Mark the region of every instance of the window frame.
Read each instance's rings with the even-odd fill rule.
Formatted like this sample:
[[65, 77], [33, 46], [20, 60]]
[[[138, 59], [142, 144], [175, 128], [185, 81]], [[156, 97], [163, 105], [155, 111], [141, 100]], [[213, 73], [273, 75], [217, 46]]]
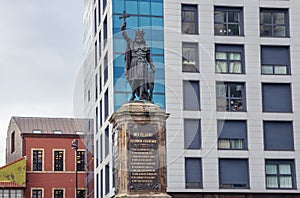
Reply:
[[[246, 100], [246, 84], [243, 82], [223, 82], [217, 81], [216, 84], [216, 108], [218, 112], [245, 112], [247, 111]], [[218, 86], [220, 86], [221, 85], [225, 85], [226, 92], [225, 95], [225, 100], [226, 102], [225, 109], [219, 109], [221, 108], [218, 101], [220, 101], [224, 100], [224, 98], [219, 96], [218, 93]], [[232, 97], [231, 95], [232, 92], [230, 86], [232, 85], [236, 85], [236, 86], [240, 85], [241, 87], [241, 97]], [[231, 100], [240, 100], [242, 103], [242, 109], [231, 110], [231, 107], [234, 105], [231, 105]]]
[[110, 144], [110, 143], [109, 139], [110, 141], [109, 132], [109, 127], [108, 125], [105, 129], [102, 137], [104, 137], [104, 158], [108, 157], [110, 153], [109, 149], [110, 147], [109, 148]]
[[[231, 7], [215, 6], [214, 9], [214, 35], [217, 36], [244, 36], [244, 24], [243, 19], [244, 21], [243, 11], [243, 7]], [[240, 18], [238, 23], [229, 22], [228, 20], [228, 16], [229, 12], [238, 12]], [[217, 23], [215, 19], [216, 15], [216, 12], [221, 12], [225, 13], [226, 21], [222, 22], [224, 23], [218, 22]], [[232, 34], [232, 35], [229, 34], [228, 27], [230, 25], [238, 25], [239, 29], [239, 34], [237, 35]], [[227, 28], [225, 28], [226, 33], [224, 34], [217, 34], [217, 30], [216, 25], [222, 25]]]
[[[44, 189], [42, 188], [31, 188], [31, 192], [30, 190], [31, 194], [31, 198], [43, 198], [44, 196]], [[34, 192], [37, 192], [38, 194], [34, 196]], [[39, 193], [40, 191], [40, 195]]]
[[[65, 149], [53, 149], [53, 171], [57, 171], [57, 172], [61, 171], [65, 171]], [[58, 152], [63, 152], [62, 159], [60, 159], [62, 164], [60, 165], [61, 164], [57, 164], [57, 160], [55, 158], [55, 153]], [[58, 171], [58, 167], [61, 167], [63, 168], [60, 168]]]
[[17, 132], [13, 131], [12, 130], [11, 134], [10, 138], [11, 137], [10, 142], [11, 146], [10, 144], [10, 153], [14, 153], [16, 149], [16, 133]]
[[[190, 111], [200, 111], [201, 109], [201, 105], [200, 88], [200, 82], [197, 80], [183, 80], [183, 93], [183, 110]], [[195, 94], [192, 95], [197, 96], [194, 99], [197, 97], [197, 102], [195, 103], [199, 103], [192, 106], [194, 107], [191, 107], [186, 104], [189, 104], [187, 100], [188, 98], [191, 99], [191, 95], [190, 94], [186, 94], [188, 90], [187, 89], [186, 89], [188, 85], [190, 85], [189, 88], [194, 89], [188, 91], [192, 91], [195, 90], [193, 86], [192, 85], [193, 83], [197, 83], [198, 85], [197, 89]]]
[[[188, 34], [195, 35], [199, 34], [199, 29], [198, 12], [198, 8], [197, 4], [181, 4], [181, 33], [184, 34]], [[183, 24], [186, 23], [193, 23], [195, 28], [195, 31], [191, 33], [187, 32], [184, 32], [184, 28], [183, 30], [184, 25]], [[185, 21], [183, 17], [184, 13], [182, 12], [188, 12], [186, 11], [194, 12], [194, 19], [191, 21]]]
[[[75, 198], [85, 198], [86, 196], [87, 190], [85, 189], [78, 189], [77, 192], [77, 197]], [[83, 196], [80, 196], [80, 193], [83, 193]]]
[[[199, 50], [198, 43], [184, 42], [182, 44], [182, 72], [188, 72], [195, 73], [199, 73]], [[193, 64], [188, 64], [192, 61], [189, 61], [186, 57], [185, 59], [184, 51], [185, 47], [187, 49], [194, 49], [195, 54], [194, 55], [195, 61], [194, 59], [195, 63], [193, 66], [190, 66]], [[186, 60], [188, 60], [186, 64], [184, 61]], [[186, 69], [186, 67], [192, 67], [190, 68]]]
[[95, 130], [97, 135], [99, 131], [99, 125], [98, 121], [99, 117], [98, 119], [99, 115], [99, 110], [97, 109], [102, 108], [97, 106], [96, 105], [95, 112]]
[[[249, 159], [245, 158], [219, 158], [218, 167], [219, 165], [219, 188], [222, 189], [250, 189], [250, 184], [249, 163]], [[242, 162], [242, 161], [246, 163], [246, 167], [247, 171], [245, 174], [247, 178], [246, 184], [226, 184], [227, 183], [222, 184], [222, 180], [225, 178], [222, 179], [222, 175], [225, 176], [222, 174], [222, 170], [223, 168], [224, 170], [224, 166], [222, 169], [222, 161], [224, 164], [226, 161], [228, 161], [226, 162], [232, 161], [232, 164], [235, 160], [236, 163], [239, 161]], [[241, 175], [237, 173], [237, 168], [235, 168], [233, 167], [233, 168], [236, 173], [236, 175]], [[232, 177], [231, 177], [232, 180], [237, 179]], [[238, 186], [239, 185], [246, 185], [244, 186]], [[242, 167], [240, 166], [239, 166], [237, 167]], [[226, 173], [228, 172], [226, 171], [225, 171]], [[238, 185], [237, 186], [233, 186], [236, 185]], [[234, 165], [237, 166], [236, 164]], [[232, 165], [233, 166], [233, 163]]]
[[[267, 37], [284, 38], [288, 38], [290, 33], [289, 26], [289, 9], [279, 8], [260, 8], [259, 18], [260, 20], [260, 37]], [[285, 36], [274, 36], [274, 26], [284, 26], [285, 28]], [[276, 13], [283, 13], [285, 18], [284, 19], [284, 24], [275, 24], [274, 21], [274, 14]], [[263, 24], [262, 21], [262, 14], [264, 13], [271, 13], [271, 24]], [[271, 26], [271, 35], [265, 35], [261, 32], [263, 31], [262, 26]]]
[[[201, 149], [202, 144], [201, 135], [201, 119], [189, 119], [185, 118], [184, 121], [184, 148], [187, 149], [194, 150]], [[188, 121], [192, 121], [194, 122], [198, 121], [198, 127], [196, 132], [189, 132], [191, 131], [187, 129], [188, 126], [192, 126], [187, 123]], [[199, 146], [198, 144], [196, 147], [192, 145], [196, 137], [197, 134], [198, 136], [198, 140], [195, 140], [199, 142]], [[191, 141], [189, 137], [188, 139], [187, 136], [190, 135], [192, 134], [194, 135], [192, 140]], [[188, 141], [189, 139], [190, 141]]]
[[[291, 75], [291, 69], [290, 50], [290, 46], [272, 45], [262, 45], [260, 46], [261, 58], [261, 74], [264, 75]], [[268, 56], [268, 50], [271, 51], [272, 48], [274, 51], [279, 49], [279, 51], [281, 47], [282, 53], [276, 53], [276, 56], [281, 56], [283, 53], [283, 56], [288, 58], [286, 65], [279, 63], [278, 64], [270, 63], [271, 62], [272, 62], [279, 57], [276, 57], [271, 60], [265, 60], [270, 58]], [[280, 66], [283, 67], [283, 65], [286, 69], [286, 73], [284, 74], [280, 73], [276, 73], [275, 68]], [[267, 73], [263, 72], [263, 67], [272, 67], [272, 73]], [[285, 47], [287, 50], [287, 54], [284, 54]], [[281, 58], [280, 58], [281, 60], [283, 59]], [[271, 54], [270, 52], [269, 53]], [[273, 55], [274, 57], [274, 54]]]
[[[85, 162], [85, 150], [81, 149], [78, 149], [76, 152], [76, 164], [75, 166], [77, 167], [75, 167], [77, 171], [86, 171]], [[81, 156], [80, 154], [81, 152]], [[83, 156], [82, 154], [83, 152]]]
[[107, 43], [108, 43], [107, 39], [108, 41], [108, 27], [107, 16], [105, 16], [103, 23], [103, 28], [102, 26], [103, 30], [103, 48], [105, 48]]
[[98, 28], [97, 21], [97, 8], [94, 8], [93, 17], [94, 25], [93, 30], [94, 28], [94, 37], [97, 33], [97, 26]]
[[[53, 198], [64, 198], [65, 196], [65, 189], [63, 188], [54, 188], [53, 191]], [[54, 194], [57, 192], [61, 194], [56, 194], [58, 195]]]
[[[247, 120], [217, 120], [218, 136], [218, 150], [248, 150], [248, 139], [247, 132], [248, 134], [247, 125]], [[220, 138], [220, 137], [222, 133], [227, 133], [222, 131], [223, 127], [227, 121], [227, 123], [233, 122], [232, 123], [236, 122], [241, 122], [245, 123], [245, 131], [239, 130], [245, 135], [240, 135], [243, 136], [245, 137], [243, 138], [232, 137], [228, 138]], [[219, 142], [221, 140], [228, 140], [229, 142], [229, 148], [224, 148], [220, 147]], [[243, 142], [242, 148], [234, 148], [233, 144], [234, 144], [233, 140], [242, 140], [242, 144]], [[234, 136], [233, 134], [230, 135]]]
[[[44, 149], [40, 148], [32, 148], [31, 151], [31, 170], [34, 171], [43, 171], [44, 169]], [[41, 168], [39, 168], [35, 169], [34, 160], [34, 153], [35, 151], [39, 152], [40, 150], [42, 153], [42, 160], [41, 162], [37, 162], [37, 165], [38, 166], [39, 166], [38, 164], [41, 164], [40, 167], [41, 165]], [[37, 170], [37, 169], [41, 169], [42, 170]]]
[[105, 181], [105, 195], [107, 195], [110, 191], [110, 169], [109, 164], [106, 164], [104, 168], [105, 172], [105, 179], [104, 177]]
[[[294, 151], [295, 149], [294, 131], [293, 122], [291, 121], [280, 121], [264, 120], [263, 123], [263, 127], [264, 145], [264, 150], [267, 151]], [[276, 147], [280, 147], [281, 146], [281, 148], [274, 148], [274, 144], [270, 146], [269, 144], [268, 146], [268, 140], [267, 138], [271, 135], [267, 135], [267, 133], [272, 133], [272, 137], [271, 141], [270, 139], [269, 141], [274, 143], [276, 137], [274, 134], [274, 132], [272, 130], [271, 132], [266, 129], [267, 128], [267, 124], [273, 124], [275, 123], [280, 125], [283, 126], [283, 123], [288, 124], [287, 127], [290, 127], [290, 131], [287, 131], [290, 133], [289, 135], [285, 134], [284, 137], [290, 137], [290, 141], [287, 143], [285, 139], [279, 134], [276, 135], [283, 138], [281, 138], [276, 139], [282, 144], [282, 143], [286, 143], [290, 148], [288, 148], [285, 146], [280, 145]], [[287, 133], [288, 132], [283, 132], [283, 133]], [[277, 128], [279, 128], [278, 125]], [[284, 146], [285, 148], [283, 148]]]
[[[221, 44], [217, 44], [216, 42], [215, 47], [215, 73], [222, 74], [245, 74], [245, 68], [244, 49], [244, 45], [239, 45]], [[241, 66], [241, 71], [240, 73], [236, 72], [230, 72], [231, 68], [230, 67], [230, 63], [234, 63], [235, 62], [240, 62]], [[218, 62], [226, 62], [227, 66], [226, 68], [227, 70], [226, 72], [218, 71]], [[240, 60], [238, 60], [230, 59], [230, 55], [234, 53], [239, 54], [240, 54]], [[226, 53], [226, 59], [218, 59], [217, 57], [217, 53]]]
[[[265, 181], [266, 189], [271, 189], [288, 190], [292, 190], [297, 188], [296, 176], [295, 163], [294, 159], [265, 159]], [[280, 185], [280, 177], [284, 177], [291, 176], [292, 186], [291, 188], [281, 188]], [[276, 177], [277, 179], [277, 181], [278, 187], [268, 187], [268, 183], [267, 180], [268, 176], [271, 177]], [[290, 169], [291, 173], [289, 174], [280, 174], [280, 173], [279, 169], [280, 165], [290, 165]], [[267, 165], [276, 165], [276, 174], [268, 174], [267, 171]]]
[[104, 67], [103, 70], [104, 68], [103, 74], [103, 78], [104, 82], [103, 85], [105, 85], [108, 81], [109, 76], [108, 69], [109, 65], [108, 67], [108, 53], [107, 51], [104, 57], [103, 62]]
[[[186, 157], [184, 162], [185, 178], [185, 188], [188, 189], [202, 189], [203, 187], [203, 180], [202, 159], [200, 158], [190, 157]], [[189, 160], [195, 160], [199, 161], [200, 167], [196, 168], [197, 167], [192, 167], [194, 168], [193, 170], [198, 170], [200, 174], [199, 173], [199, 178], [197, 178], [201, 181], [198, 181], [198, 186], [193, 187], [189, 186], [188, 182], [189, 183], [197, 183], [195, 182], [191, 182], [188, 177], [191, 175], [187, 173], [189, 170], [192, 170], [187, 167], [187, 161]], [[194, 173], [193, 176], [195, 176]], [[190, 179], [192, 179], [191, 177]]]
[[104, 120], [107, 120], [109, 116], [109, 97], [108, 93], [109, 95], [108, 90], [107, 88], [106, 91], [104, 93]]
[[[262, 93], [262, 111], [268, 113], [292, 113], [293, 111], [293, 101], [292, 96], [293, 98], [292, 91], [292, 84], [290, 83], [262, 83], [261, 91]], [[289, 92], [289, 107], [285, 107], [288, 109], [284, 109], [283, 107], [278, 108], [278, 106], [275, 108], [273, 108], [265, 104], [268, 104], [268, 98], [265, 97], [268, 96], [270, 99], [270, 95], [269, 97], [266, 92], [267, 88], [267, 86], [278, 86], [276, 87], [282, 86], [281, 89], [284, 86], [289, 86], [289, 90], [285, 90]], [[275, 98], [271, 96], [272, 99], [280, 100], [281, 98], [279, 97]], [[284, 98], [286, 99], [286, 97]], [[284, 100], [286, 101], [288, 100]], [[282, 100], [281, 102], [283, 102]], [[270, 108], [272, 109], [269, 109]], [[283, 109], [280, 109], [281, 108]]]

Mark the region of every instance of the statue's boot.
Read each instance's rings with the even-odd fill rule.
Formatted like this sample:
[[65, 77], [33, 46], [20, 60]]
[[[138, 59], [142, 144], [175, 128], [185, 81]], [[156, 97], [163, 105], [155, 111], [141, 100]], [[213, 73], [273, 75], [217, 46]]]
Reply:
[[129, 101], [129, 102], [133, 102], [135, 98], [135, 95], [133, 93]]

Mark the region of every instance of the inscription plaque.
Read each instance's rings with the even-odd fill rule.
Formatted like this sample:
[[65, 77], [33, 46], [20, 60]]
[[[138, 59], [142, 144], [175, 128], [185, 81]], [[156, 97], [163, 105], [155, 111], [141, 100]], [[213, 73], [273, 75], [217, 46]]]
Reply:
[[129, 140], [128, 147], [129, 157], [128, 164], [129, 172], [128, 170], [129, 178], [129, 191], [159, 191], [160, 189], [159, 176], [160, 178], [159, 171], [158, 140], [157, 129], [157, 125], [151, 124], [145, 125], [133, 124], [128, 125]]

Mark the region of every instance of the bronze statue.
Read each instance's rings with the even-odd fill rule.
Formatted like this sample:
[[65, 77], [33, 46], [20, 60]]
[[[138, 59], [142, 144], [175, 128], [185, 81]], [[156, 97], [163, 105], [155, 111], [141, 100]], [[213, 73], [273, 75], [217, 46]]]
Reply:
[[[155, 67], [152, 61], [150, 52], [150, 48], [146, 45], [146, 41], [144, 40], [144, 36], [145, 32], [142, 30], [137, 30], [135, 33], [135, 39], [133, 40], [128, 37], [126, 33], [126, 18], [129, 16], [124, 12], [123, 16], [119, 18], [124, 18], [124, 22], [121, 28], [123, 38], [125, 39], [127, 43], [125, 55], [125, 63], [126, 61], [125, 70], [125, 75], [129, 84], [130, 84], [132, 90], [132, 94], [130, 100], [130, 101], [134, 101], [137, 95], [139, 100], [143, 100], [152, 101], [153, 92], [154, 86], [154, 77]], [[151, 66], [149, 71], [148, 66]]]

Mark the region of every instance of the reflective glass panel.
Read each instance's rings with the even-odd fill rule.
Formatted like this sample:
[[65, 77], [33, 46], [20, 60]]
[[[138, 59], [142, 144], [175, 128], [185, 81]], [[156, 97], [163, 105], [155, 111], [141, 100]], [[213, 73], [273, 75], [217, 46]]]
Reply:
[[226, 13], [222, 11], [215, 11], [214, 13], [214, 17], [215, 23], [224, 23], [226, 20]]
[[292, 177], [290, 176], [282, 176], [279, 178], [280, 182], [280, 188], [292, 188]]
[[277, 74], [287, 74], [287, 67], [285, 66], [274, 66], [274, 73]]
[[273, 74], [273, 66], [263, 65], [262, 68], [262, 74]]
[[228, 71], [227, 62], [217, 61], [216, 66], [217, 72], [220, 73], [227, 73]]
[[277, 167], [278, 166], [269, 164], [267, 165], [266, 166], [266, 174], [277, 174]]
[[274, 26], [274, 36], [283, 37], [287, 36], [286, 35], [286, 30], [285, 26]]
[[216, 52], [216, 59], [221, 60], [226, 60], [227, 58], [227, 56], [225, 52]]
[[279, 173], [282, 174], [291, 174], [291, 166], [288, 164], [280, 164], [279, 167]]
[[230, 54], [229, 58], [230, 56], [230, 60], [241, 60], [241, 54], [239, 53], [230, 53], [229, 56]]
[[231, 62], [230, 65], [230, 71], [228, 72], [233, 73], [242, 73], [242, 69], [241, 62]]
[[274, 20], [274, 24], [285, 24], [285, 14], [283, 13], [274, 13], [273, 16]]
[[261, 15], [260, 16], [261, 24], [272, 24], [272, 13], [268, 12], [263, 12], [259, 14]]
[[267, 176], [266, 181], [267, 179], [267, 187], [270, 188], [278, 188], [278, 181], [276, 176]]

